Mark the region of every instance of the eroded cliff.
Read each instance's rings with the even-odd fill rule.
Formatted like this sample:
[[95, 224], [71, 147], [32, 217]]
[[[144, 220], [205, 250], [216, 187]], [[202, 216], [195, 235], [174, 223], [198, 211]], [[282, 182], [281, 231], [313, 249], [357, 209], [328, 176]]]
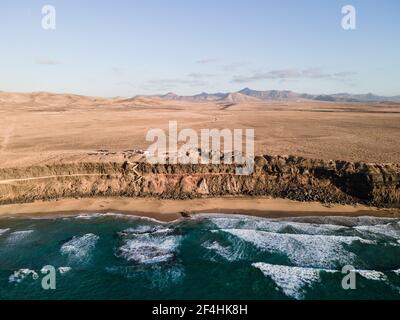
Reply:
[[145, 163], [115, 162], [93, 163], [60, 164], [22, 168], [0, 169], [0, 204], [21, 203], [43, 200], [78, 197], [118, 196], [129, 197], [152, 197], [176, 199], [183, 199], [200, 197], [237, 196], [270, 196], [302, 201], [315, 201], [346, 204], [362, 203], [382, 207], [400, 207], [400, 164], [374, 164], [316, 160], [290, 156], [260, 156], [255, 158], [255, 169], [253, 175], [243, 176], [235, 175], [235, 165], [152, 165]]

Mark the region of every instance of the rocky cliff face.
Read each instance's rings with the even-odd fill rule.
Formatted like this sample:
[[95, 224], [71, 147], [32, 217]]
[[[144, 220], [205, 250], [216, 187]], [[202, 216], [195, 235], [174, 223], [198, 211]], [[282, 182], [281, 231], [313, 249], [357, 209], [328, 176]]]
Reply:
[[289, 156], [264, 156], [255, 158], [255, 172], [248, 176], [235, 175], [235, 165], [152, 165], [144, 163], [96, 163], [60, 164], [51, 166], [7, 169], [0, 169], [0, 204], [15, 203], [73, 197], [117, 196], [132, 197], [154, 197], [174, 199], [183, 199], [200, 197], [237, 196], [269, 196], [304, 201], [318, 201], [326, 203], [338, 203], [347, 204], [362, 203], [383, 207], [400, 207], [400, 164], [373, 164], [315, 160]]

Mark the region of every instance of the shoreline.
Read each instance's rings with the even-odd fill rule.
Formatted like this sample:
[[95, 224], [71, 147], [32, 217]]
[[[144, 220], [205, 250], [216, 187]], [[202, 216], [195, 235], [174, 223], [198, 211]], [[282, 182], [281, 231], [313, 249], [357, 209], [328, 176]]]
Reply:
[[400, 209], [386, 209], [370, 207], [363, 205], [327, 205], [317, 202], [300, 202], [286, 199], [254, 197], [230, 197], [208, 198], [185, 200], [165, 200], [154, 198], [133, 198], [111, 197], [68, 199], [49, 201], [38, 201], [31, 203], [4, 205], [0, 206], [0, 218], [5, 217], [50, 217], [67, 216], [83, 214], [106, 213], [113, 213], [131, 215], [150, 218], [165, 222], [173, 221], [194, 214], [237, 214], [271, 218], [305, 216], [347, 216], [354, 217], [365, 216], [400, 218]]

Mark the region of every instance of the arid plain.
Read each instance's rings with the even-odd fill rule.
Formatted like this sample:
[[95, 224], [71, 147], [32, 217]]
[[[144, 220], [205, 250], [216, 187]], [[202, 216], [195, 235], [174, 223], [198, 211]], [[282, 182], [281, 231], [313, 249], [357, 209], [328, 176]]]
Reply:
[[[93, 154], [97, 150], [108, 150], [120, 157], [125, 149], [146, 149], [150, 144], [144, 140], [149, 128], [161, 128], [167, 130], [169, 120], [177, 120], [179, 129], [188, 128], [198, 130], [205, 128], [255, 128], [255, 149], [257, 155], [294, 155], [309, 158], [388, 163], [400, 161], [400, 104], [392, 103], [351, 103], [303, 101], [244, 101], [227, 105], [212, 101], [206, 102], [177, 101], [154, 98], [110, 99], [87, 97], [75, 95], [58, 95], [46, 93], [21, 94], [0, 92], [0, 167], [26, 166], [60, 162], [101, 160], [105, 156]], [[114, 156], [109, 154], [107, 160]]]

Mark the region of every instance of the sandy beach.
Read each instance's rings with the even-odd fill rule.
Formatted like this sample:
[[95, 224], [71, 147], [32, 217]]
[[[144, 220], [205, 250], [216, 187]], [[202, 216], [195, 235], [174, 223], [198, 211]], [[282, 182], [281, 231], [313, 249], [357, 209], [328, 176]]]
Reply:
[[46, 216], [55, 216], [102, 213], [118, 213], [148, 217], [163, 221], [171, 221], [199, 213], [217, 213], [240, 214], [264, 217], [318, 216], [354, 216], [400, 217], [400, 209], [385, 209], [356, 205], [335, 205], [327, 206], [317, 202], [300, 202], [283, 199], [255, 198], [245, 197], [229, 197], [186, 200], [164, 200], [149, 198], [109, 198], [66, 199], [46, 202], [42, 201], [25, 204], [0, 205], [0, 217], [21, 216], [37, 217]]

